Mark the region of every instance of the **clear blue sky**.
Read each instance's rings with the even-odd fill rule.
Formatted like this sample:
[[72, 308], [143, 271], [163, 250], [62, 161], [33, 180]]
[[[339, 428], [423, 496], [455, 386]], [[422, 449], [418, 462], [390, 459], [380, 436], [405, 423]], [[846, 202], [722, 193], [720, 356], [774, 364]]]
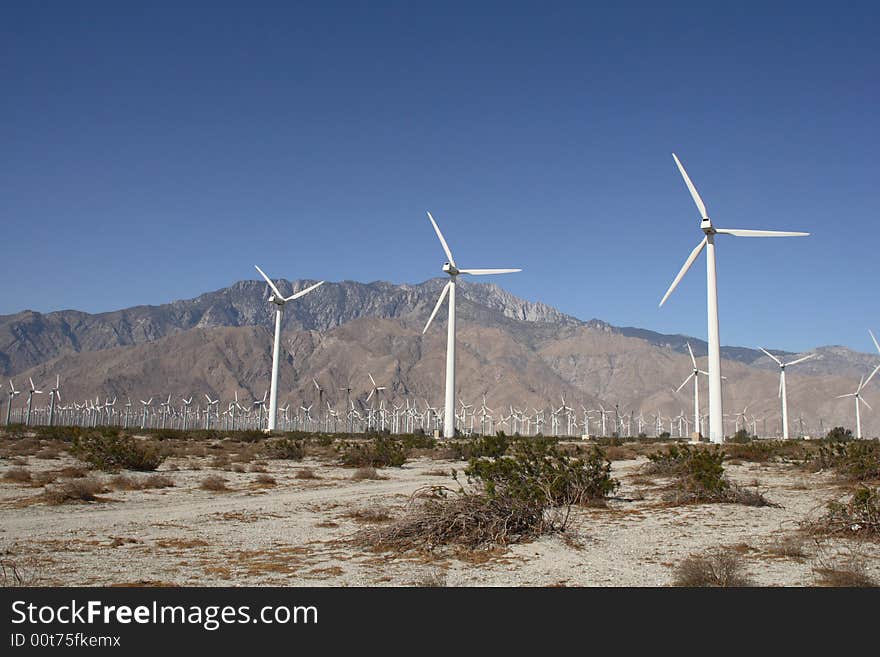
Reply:
[[811, 238], [772, 240], [718, 238], [722, 343], [799, 349], [838, 343], [869, 351], [868, 327], [880, 331], [877, 291], [880, 226], [877, 161], [880, 88], [880, 11], [876, 2], [852, 3], [407, 3], [138, 3], [84, 2], [5, 2], [0, 9], [0, 214], [0, 313], [69, 308], [98, 311], [185, 298], [255, 276], [255, 262], [276, 277], [417, 282], [439, 274], [444, 257], [424, 213], [432, 210], [462, 266], [523, 267], [524, 273], [493, 279], [516, 294], [548, 303], [581, 318], [706, 337], [705, 266], [702, 258], [661, 311], [656, 304], [699, 238], [698, 215], [669, 153], [678, 152], [720, 227], [810, 230]]

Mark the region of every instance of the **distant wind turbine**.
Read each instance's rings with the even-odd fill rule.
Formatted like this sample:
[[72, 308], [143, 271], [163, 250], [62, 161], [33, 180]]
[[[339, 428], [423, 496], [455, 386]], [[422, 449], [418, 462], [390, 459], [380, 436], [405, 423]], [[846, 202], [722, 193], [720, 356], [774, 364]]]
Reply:
[[449, 275], [450, 279], [444, 287], [436, 304], [423, 330], [425, 334], [447, 295], [449, 296], [448, 312], [445, 392], [444, 423], [444, 438], [455, 438], [455, 296], [457, 276], [461, 274], [480, 275], [502, 274], [520, 272], [522, 269], [461, 269], [457, 267], [449, 247], [432, 215], [428, 212], [428, 217], [437, 235], [448, 260], [442, 267], [442, 271]]
[[870, 404], [861, 397], [861, 392], [867, 385], [880, 369], [880, 365], [878, 365], [866, 379], [863, 376], [855, 392], [837, 396], [838, 399], [849, 397], [853, 397], [855, 402], [856, 420], [856, 438], [861, 439], [862, 437], [860, 415], [860, 409], [859, 402], [863, 403], [870, 410], [872, 410]]
[[269, 418], [267, 431], [274, 431], [276, 426], [277, 404], [277, 386], [279, 363], [282, 318], [285, 304], [290, 301], [300, 298], [322, 285], [323, 280], [288, 297], [284, 297], [272, 281], [259, 267], [255, 265], [256, 269], [265, 280], [274, 294], [268, 300], [276, 305], [273, 351], [273, 360], [271, 377], [270, 394]]
[[715, 228], [708, 216], [705, 205], [677, 156], [673, 153], [672, 155], [679, 170], [701, 215], [700, 227], [705, 236], [691, 253], [659, 304], [661, 308], [705, 247], [707, 254], [707, 292], [709, 399], [709, 437], [712, 442], [719, 443], [723, 442], [723, 414], [721, 380], [720, 336], [719, 327], [715, 245], [715, 235], [722, 234], [744, 237], [782, 237], [805, 236], [810, 234], [803, 232], [787, 232], [760, 230]]
[[777, 363], [780, 369], [780, 379], [778, 395], [781, 400], [782, 409], [783, 439], [789, 440], [788, 412], [787, 401], [786, 374], [786, 368], [800, 363], [815, 357], [815, 354], [811, 354], [790, 362], [784, 362], [765, 349], [761, 348], [763, 352]]
[[692, 372], [676, 390], [676, 392], [681, 391], [692, 378], [694, 382], [694, 418], [695, 434], [699, 437], [700, 404], [699, 397], [699, 374], [708, 376], [708, 372], [699, 369], [696, 362], [692, 349], [689, 342], [686, 343], [693, 367]]

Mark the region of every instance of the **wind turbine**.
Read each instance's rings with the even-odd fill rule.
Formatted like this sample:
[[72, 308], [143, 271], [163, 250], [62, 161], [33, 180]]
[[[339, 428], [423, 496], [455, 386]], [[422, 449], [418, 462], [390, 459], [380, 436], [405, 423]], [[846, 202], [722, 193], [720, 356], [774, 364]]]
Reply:
[[432, 215], [428, 212], [428, 217], [437, 235], [448, 260], [442, 267], [442, 271], [450, 276], [423, 330], [424, 335], [447, 295], [449, 295], [446, 361], [444, 424], [444, 438], [455, 438], [455, 296], [457, 276], [461, 274], [482, 275], [513, 273], [521, 271], [521, 269], [461, 269], [457, 267], [449, 247]]
[[26, 426], [30, 426], [30, 421], [32, 406], [32, 399], [34, 394], [43, 394], [43, 390], [37, 390], [33, 382], [32, 378], [29, 379], [31, 388], [28, 392], [28, 396], [26, 412]]
[[707, 292], [709, 399], [709, 440], [716, 443], [723, 443], [723, 413], [721, 379], [720, 335], [719, 328], [715, 244], [715, 235], [721, 234], [743, 237], [783, 237], [806, 236], [810, 233], [741, 229], [715, 228], [707, 213], [705, 205], [677, 156], [673, 153], [672, 155], [681, 174], [701, 215], [700, 229], [704, 232], [704, 237], [691, 253], [659, 304], [661, 308], [705, 247], [707, 255]]
[[702, 374], [708, 376], [708, 372], [699, 369], [696, 363], [695, 357], [689, 342], [686, 343], [692, 362], [693, 368], [692, 372], [676, 390], [676, 392], [681, 391], [686, 384], [692, 379], [694, 380], [694, 413], [695, 433], [697, 437], [697, 441], [699, 441], [699, 423], [700, 413], [699, 390], [699, 375]]
[[147, 408], [152, 404], [153, 397], [150, 397], [149, 400], [145, 401], [141, 399], [140, 402], [143, 406], [142, 423], [141, 428], [143, 431], [146, 427], [147, 419]]
[[50, 401], [48, 425], [53, 427], [55, 414], [56, 398], [60, 403], [60, 375], [56, 374], [56, 386], [50, 389], [50, 395], [49, 399]]
[[850, 393], [838, 396], [838, 399], [849, 397], [854, 397], [856, 414], [856, 439], [862, 439], [859, 402], [863, 403], [867, 406], [869, 410], [872, 410], [870, 404], [861, 397], [861, 393], [880, 368], [879, 364], [866, 379], [863, 376], [858, 387], [854, 393]]
[[812, 353], [793, 361], [785, 363], [765, 349], [761, 348], [764, 353], [777, 363], [780, 369], [780, 381], [778, 395], [781, 400], [782, 408], [783, 440], [789, 440], [788, 414], [787, 399], [786, 376], [786, 367], [798, 364], [816, 356]]
[[10, 416], [12, 404], [15, 396], [19, 395], [21, 391], [15, 390], [13, 382], [10, 378], [9, 385], [10, 383], [10, 390], [8, 394], [8, 401], [5, 424], [8, 426], [10, 423]]
[[274, 431], [276, 426], [277, 402], [277, 384], [279, 364], [281, 333], [281, 326], [284, 308], [286, 303], [299, 298], [307, 294], [322, 285], [324, 281], [319, 282], [300, 291], [288, 297], [284, 297], [272, 281], [259, 267], [254, 265], [258, 272], [266, 281], [273, 293], [269, 298], [270, 302], [276, 305], [275, 315], [274, 340], [273, 347], [273, 360], [271, 378], [268, 432]]

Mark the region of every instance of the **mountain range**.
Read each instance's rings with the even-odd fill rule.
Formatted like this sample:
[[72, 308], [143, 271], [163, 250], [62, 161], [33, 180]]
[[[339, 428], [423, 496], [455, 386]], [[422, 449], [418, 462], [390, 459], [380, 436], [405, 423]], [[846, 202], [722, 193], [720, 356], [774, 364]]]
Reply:
[[[27, 311], [0, 317], [0, 372], [21, 388], [30, 376], [41, 386], [61, 375], [64, 400], [99, 396], [137, 397], [202, 394], [261, 398], [270, 378], [273, 310], [265, 283], [243, 281], [191, 299], [93, 314], [72, 310], [43, 313]], [[673, 392], [693, 369], [685, 346], [689, 342], [705, 370], [706, 342], [682, 335], [666, 335], [635, 327], [615, 327], [599, 319], [581, 320], [542, 303], [522, 300], [494, 284], [460, 282], [457, 307], [459, 318], [457, 376], [460, 397], [468, 403], [480, 404], [483, 394], [491, 408], [559, 406], [562, 395], [574, 407], [618, 406], [622, 412], [693, 415], [692, 386]], [[351, 386], [352, 399], [370, 390], [369, 372], [387, 390], [388, 399], [442, 402], [445, 351], [444, 308], [426, 335], [421, 332], [445, 280], [435, 278], [419, 284], [329, 282], [286, 308], [282, 332], [284, 359], [280, 373], [280, 399], [309, 404], [317, 396], [313, 378], [325, 389], [325, 398], [338, 405], [348, 394], [340, 390]], [[880, 362], [880, 356], [827, 345], [811, 350], [817, 356], [787, 372], [792, 433], [797, 433], [801, 417], [805, 430], [814, 434], [833, 425], [854, 425], [853, 399], [834, 399], [855, 389], [859, 379]], [[725, 409], [729, 415], [728, 432], [744, 407], [771, 435], [779, 427], [778, 366], [760, 350], [730, 346], [722, 348]], [[280, 280], [277, 285], [286, 296], [315, 282]], [[873, 435], [879, 432], [880, 421], [863, 412], [863, 429]], [[873, 381], [863, 397], [880, 405], [880, 389]], [[791, 361], [799, 355], [781, 348], [772, 352]], [[708, 392], [703, 378], [701, 394], [704, 413]]]

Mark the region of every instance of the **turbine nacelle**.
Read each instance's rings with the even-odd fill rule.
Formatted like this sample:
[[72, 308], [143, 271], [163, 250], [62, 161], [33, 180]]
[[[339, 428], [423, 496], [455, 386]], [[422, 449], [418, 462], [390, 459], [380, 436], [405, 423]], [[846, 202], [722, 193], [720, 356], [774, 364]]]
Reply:
[[445, 262], [441, 270], [452, 276], [457, 276], [460, 272], [458, 268], [448, 262]]

